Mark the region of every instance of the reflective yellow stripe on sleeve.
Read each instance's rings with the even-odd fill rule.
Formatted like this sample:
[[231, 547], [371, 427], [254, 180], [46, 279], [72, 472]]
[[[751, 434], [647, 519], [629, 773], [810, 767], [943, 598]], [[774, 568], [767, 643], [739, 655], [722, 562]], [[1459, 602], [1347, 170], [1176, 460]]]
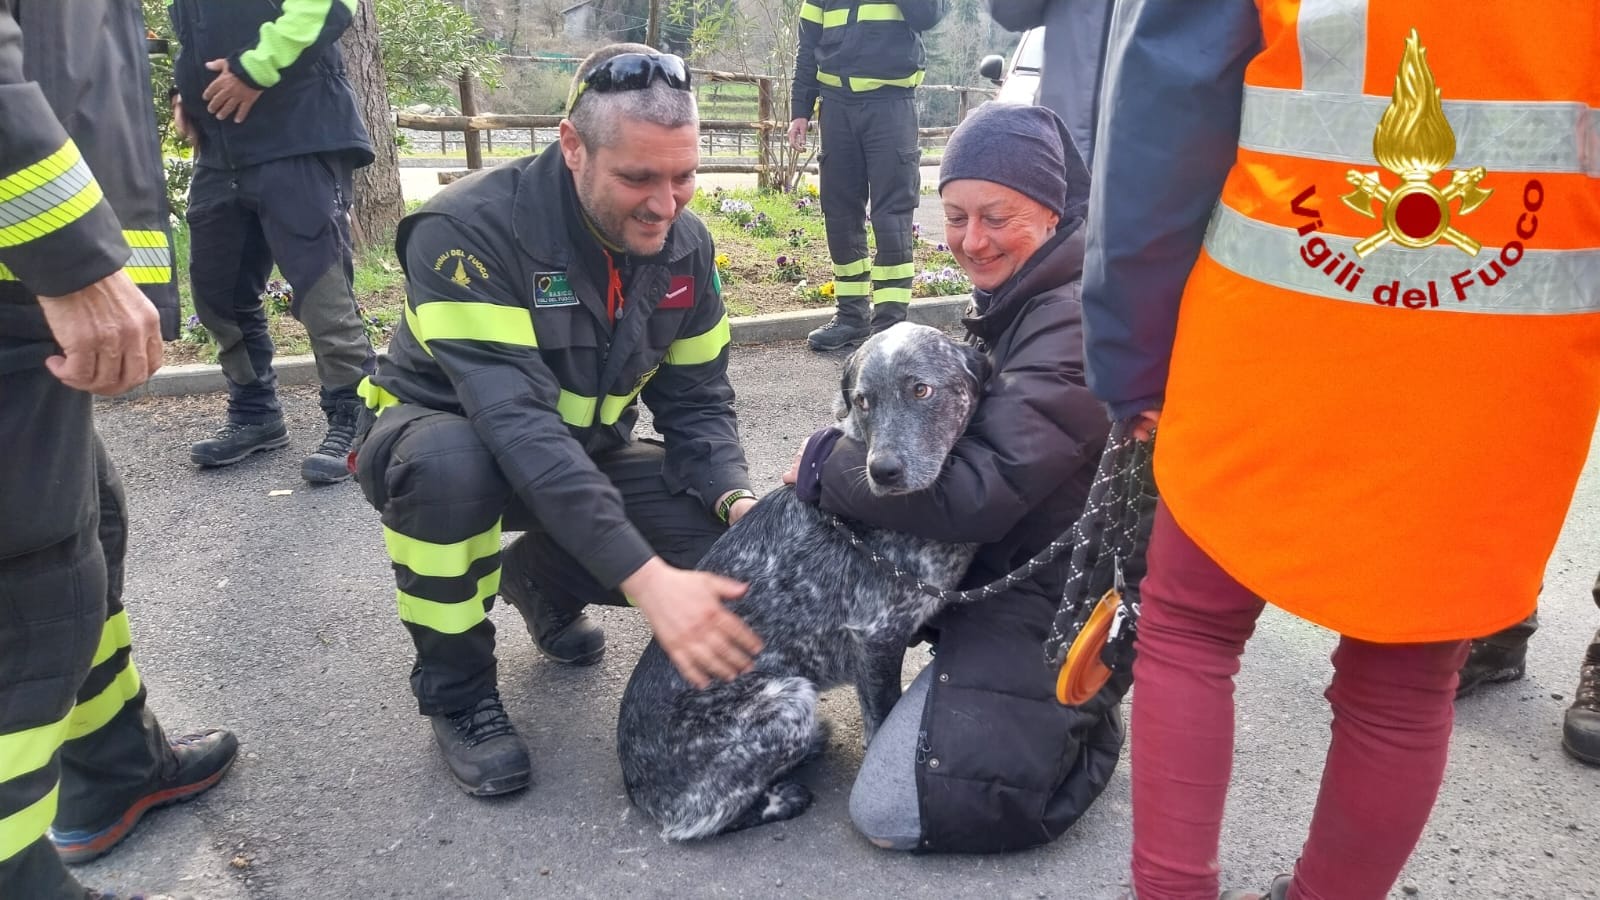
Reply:
[[530, 313], [528, 309], [490, 303], [435, 300], [413, 306], [408, 302], [406, 306], [406, 316], [413, 335], [426, 349], [429, 342], [436, 340], [470, 340], [524, 347], [538, 347]]
[[[122, 234], [132, 251], [124, 270], [135, 284], [164, 284], [172, 281], [172, 258], [165, 231], [125, 230]], [[19, 281], [10, 269], [0, 263], [0, 281]]]
[[904, 21], [904, 16], [898, 5], [893, 3], [869, 3], [858, 6], [857, 21]]
[[69, 140], [50, 156], [0, 180], [0, 247], [17, 246], [50, 234], [73, 223], [94, 208], [103, 198], [100, 186], [94, 179], [75, 144]]
[[830, 28], [842, 26], [847, 24], [849, 20], [850, 8], [826, 10], [822, 14], [821, 23], [824, 28]]
[[821, 7], [813, 3], [808, 1], [803, 3], [800, 10], [800, 16], [801, 20], [821, 24], [823, 20], [824, 15]]
[[703, 364], [716, 360], [732, 339], [729, 319], [725, 313], [717, 324], [702, 334], [676, 340], [669, 345], [664, 361], [668, 365], [686, 366]]

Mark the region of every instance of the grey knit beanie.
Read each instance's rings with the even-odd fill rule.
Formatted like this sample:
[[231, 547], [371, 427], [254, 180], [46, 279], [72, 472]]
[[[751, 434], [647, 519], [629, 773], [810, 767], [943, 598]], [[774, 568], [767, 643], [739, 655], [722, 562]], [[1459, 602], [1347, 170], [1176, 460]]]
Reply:
[[1009, 187], [1035, 200], [1058, 216], [1064, 216], [1068, 206], [1069, 187], [1064, 147], [1072, 146], [1062, 123], [1055, 113], [1043, 107], [990, 101], [978, 106], [951, 134], [944, 151], [939, 178], [940, 191], [950, 180], [979, 179]]

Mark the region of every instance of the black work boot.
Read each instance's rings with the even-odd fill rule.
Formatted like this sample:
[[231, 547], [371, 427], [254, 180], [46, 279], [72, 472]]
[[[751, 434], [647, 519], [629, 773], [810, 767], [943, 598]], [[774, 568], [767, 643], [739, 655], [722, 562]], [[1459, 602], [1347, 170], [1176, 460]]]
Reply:
[[1484, 684], [1513, 682], [1523, 678], [1526, 671], [1526, 654], [1528, 642], [1538, 626], [1537, 611], [1527, 619], [1492, 635], [1471, 642], [1468, 658], [1460, 671], [1456, 699], [1464, 698]]
[[1600, 632], [1597, 632], [1586, 651], [1573, 704], [1565, 713], [1563, 729], [1563, 747], [1570, 756], [1589, 765], [1600, 766]]
[[341, 400], [336, 404], [334, 412], [330, 415], [328, 429], [318, 449], [302, 461], [302, 476], [308, 482], [316, 484], [329, 484], [347, 480], [351, 475], [348, 459], [353, 443], [362, 406], [360, 400]]
[[463, 790], [474, 796], [490, 796], [508, 793], [527, 787], [531, 781], [531, 765], [527, 747], [512, 726], [496, 691], [475, 704], [448, 714], [430, 716], [435, 737], [454, 779]]
[[165, 772], [125, 809], [114, 813], [107, 821], [69, 830], [50, 828], [49, 837], [63, 862], [69, 865], [83, 864], [103, 856], [130, 833], [147, 812], [190, 800], [214, 786], [223, 776], [237, 757], [238, 739], [227, 729], [217, 728], [168, 740], [176, 759]]
[[841, 349], [861, 342], [869, 336], [868, 317], [869, 302], [867, 297], [840, 297], [835, 315], [824, 325], [812, 331], [808, 336], [809, 347], [817, 351], [828, 351]]
[[554, 662], [576, 666], [589, 666], [598, 663], [604, 655], [606, 640], [603, 630], [590, 621], [580, 606], [575, 609], [551, 599], [536, 586], [531, 573], [530, 545], [524, 535], [502, 553], [501, 596], [521, 613], [529, 633], [540, 652]]
[[218, 467], [233, 464], [256, 452], [278, 449], [287, 445], [289, 440], [285, 424], [281, 418], [273, 421], [261, 423], [240, 423], [229, 421], [219, 428], [210, 438], [196, 442], [191, 447], [191, 462], [202, 467]]

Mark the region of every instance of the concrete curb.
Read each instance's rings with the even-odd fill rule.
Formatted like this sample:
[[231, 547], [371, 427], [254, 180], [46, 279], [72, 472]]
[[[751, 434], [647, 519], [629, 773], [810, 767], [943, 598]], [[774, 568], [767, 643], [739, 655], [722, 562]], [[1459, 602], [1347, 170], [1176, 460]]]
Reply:
[[[730, 320], [732, 340], [735, 344], [760, 344], [773, 342], [803, 340], [809, 332], [827, 322], [833, 313], [832, 307], [818, 310], [802, 310], [734, 318]], [[117, 399], [133, 399], [153, 396], [174, 397], [227, 391], [227, 385], [219, 366], [214, 364], [187, 364], [162, 368], [144, 385]], [[908, 318], [912, 321], [937, 327], [948, 327], [957, 324], [970, 299], [967, 295], [916, 300], [910, 304]], [[309, 385], [318, 383], [314, 358], [309, 355], [279, 357], [273, 363], [280, 385]]]

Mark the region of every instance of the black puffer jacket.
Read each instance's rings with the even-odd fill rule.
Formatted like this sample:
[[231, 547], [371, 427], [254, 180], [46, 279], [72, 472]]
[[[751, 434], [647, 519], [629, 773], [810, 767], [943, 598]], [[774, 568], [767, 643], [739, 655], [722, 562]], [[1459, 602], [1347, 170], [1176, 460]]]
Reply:
[[[977, 297], [979, 312], [964, 322], [994, 367], [978, 410], [934, 488], [901, 498], [873, 498], [853, 474], [866, 465], [863, 446], [842, 440], [824, 467], [822, 507], [851, 519], [951, 542], [979, 542], [982, 546], [961, 587], [985, 586], [1021, 565], [1070, 528], [1082, 509], [1109, 426], [1104, 410], [1084, 386], [1080, 283], [1084, 243], [1079, 221], [1064, 225], [1005, 285], [988, 297]], [[1073, 823], [1103, 790], [1115, 766], [1124, 735], [1118, 705], [1126, 680], [1110, 686], [1084, 707], [1064, 708], [1054, 700], [1055, 672], [1045, 665], [1042, 647], [1064, 586], [1064, 566], [1055, 566], [995, 599], [948, 609], [933, 621], [938, 643], [916, 767], [925, 851], [988, 852], [1019, 849], [1051, 841]]]

